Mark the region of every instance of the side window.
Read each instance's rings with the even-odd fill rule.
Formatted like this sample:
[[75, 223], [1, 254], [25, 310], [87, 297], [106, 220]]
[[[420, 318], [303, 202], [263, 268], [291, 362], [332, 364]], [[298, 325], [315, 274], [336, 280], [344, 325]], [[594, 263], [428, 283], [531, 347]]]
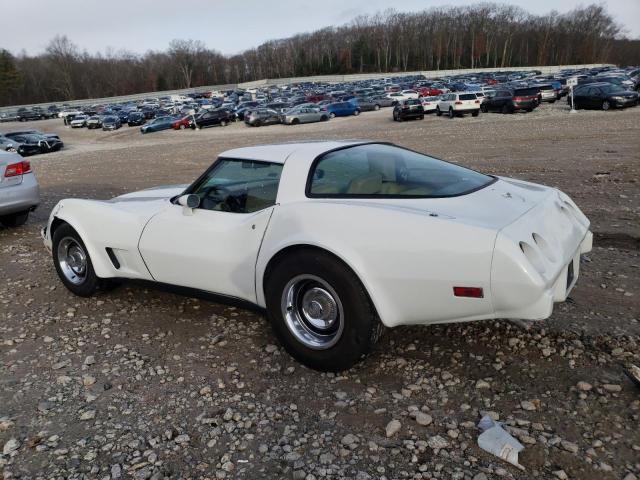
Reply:
[[278, 187], [283, 165], [272, 163], [247, 160], [225, 159], [219, 159], [201, 181], [190, 191], [200, 197], [200, 208], [208, 210], [223, 211], [235, 213], [252, 213], [274, 205], [276, 200]]
[[363, 152], [352, 149], [345, 149], [326, 154], [318, 163], [315, 168], [311, 182], [310, 189], [310, 193], [315, 195], [328, 194], [342, 194], [353, 193], [353, 189], [357, 186], [358, 179], [365, 179], [370, 173], [370, 167], [367, 155]]

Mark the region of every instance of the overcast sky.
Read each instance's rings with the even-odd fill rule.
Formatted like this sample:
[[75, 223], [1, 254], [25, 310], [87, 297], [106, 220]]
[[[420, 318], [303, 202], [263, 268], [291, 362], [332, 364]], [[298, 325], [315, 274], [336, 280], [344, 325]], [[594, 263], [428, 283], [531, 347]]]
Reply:
[[[25, 50], [30, 54], [40, 53], [56, 34], [67, 35], [72, 42], [92, 53], [123, 49], [137, 53], [166, 49], [171, 40], [176, 38], [201, 40], [209, 47], [227, 54], [237, 53], [271, 39], [282, 38], [332, 25], [341, 25], [362, 14], [371, 14], [392, 7], [400, 11], [416, 11], [436, 6], [453, 5], [467, 5], [480, 2], [465, 0], [315, 0], [193, 0], [185, 1], [163, 0], [21, 0], [3, 2], [2, 12], [4, 21], [0, 30], [0, 47], [15, 53]], [[640, 0], [609, 0], [603, 3], [632, 38], [640, 38]], [[598, 2], [587, 0], [511, 0], [502, 3], [519, 5], [533, 13], [540, 14], [556, 9], [562, 13], [581, 5]]]

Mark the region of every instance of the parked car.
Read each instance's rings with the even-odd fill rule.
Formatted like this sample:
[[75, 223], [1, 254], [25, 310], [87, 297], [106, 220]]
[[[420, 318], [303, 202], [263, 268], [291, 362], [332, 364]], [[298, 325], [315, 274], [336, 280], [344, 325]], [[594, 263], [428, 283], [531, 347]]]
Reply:
[[217, 125], [226, 126], [234, 120], [234, 114], [229, 110], [221, 108], [219, 109], [205, 111], [196, 115], [191, 124], [192, 128], [204, 128]]
[[354, 102], [357, 108], [359, 108], [361, 112], [370, 111], [378, 111], [381, 107], [380, 103], [370, 97], [357, 97]]
[[10, 152], [17, 153], [22, 156], [27, 156], [36, 154], [41, 153], [40, 145], [35, 144], [23, 143], [19, 142], [13, 138], [7, 137], [3, 135], [0, 135], [0, 150]]
[[[612, 108], [623, 108], [638, 105], [638, 93], [633, 91], [627, 90], [620, 86], [608, 83], [596, 83], [594, 84], [589, 84], [577, 87], [574, 91], [574, 109], [595, 109], [608, 110]], [[570, 96], [567, 103], [571, 104]]]
[[271, 109], [257, 108], [248, 113], [245, 113], [244, 118], [245, 125], [258, 127], [264, 125], [269, 125], [281, 123], [281, 116], [276, 110]]
[[290, 125], [295, 125], [303, 123], [308, 123], [326, 121], [330, 119], [330, 113], [318, 107], [302, 106], [297, 106], [289, 110], [284, 114], [281, 115], [281, 119], [282, 123]]
[[83, 128], [87, 126], [87, 122], [89, 118], [89, 116], [85, 115], [77, 115], [71, 120], [70, 125], [73, 128]]
[[95, 115], [90, 117], [86, 120], [86, 125], [88, 129], [97, 129], [102, 127], [102, 121], [100, 116]]
[[146, 121], [146, 119], [143, 113], [137, 111], [133, 111], [128, 114], [127, 119], [127, 124], [130, 126], [139, 126], [143, 125]]
[[435, 112], [438, 104], [439, 96], [423, 96], [420, 100], [425, 114], [431, 113]]
[[480, 101], [474, 93], [454, 92], [456, 93], [448, 93], [441, 95], [436, 108], [436, 115], [441, 116], [443, 112], [448, 114], [449, 118], [453, 118], [456, 116], [462, 116], [466, 113], [470, 113], [475, 117], [479, 116], [480, 108]]
[[394, 105], [395, 101], [390, 98], [386, 95], [375, 95], [371, 97], [368, 98], [370, 98], [374, 101], [381, 107], [390, 107]]
[[50, 138], [58, 140], [61, 140], [58, 134], [49, 133], [45, 133], [39, 130], [31, 129], [27, 130], [13, 131], [5, 134], [8, 136], [22, 135], [29, 134], [38, 135], [45, 138]]
[[539, 105], [538, 100], [538, 93], [536, 89], [532, 88], [524, 88], [512, 90], [500, 89], [496, 90], [495, 94], [490, 96], [485, 96], [481, 104], [481, 112], [500, 112], [506, 114], [521, 111], [531, 112]]
[[18, 120], [22, 122], [26, 121], [41, 120], [47, 117], [45, 115], [41, 110], [35, 109], [25, 109], [23, 108], [18, 110]]
[[311, 368], [335, 372], [350, 367], [371, 350], [385, 327], [505, 318], [538, 320], [550, 317], [555, 303], [565, 301], [580, 277], [580, 256], [593, 248], [589, 221], [569, 197], [557, 189], [504, 177], [487, 175], [386, 143], [359, 141], [329, 141], [245, 147], [227, 151], [190, 185], [167, 186], [128, 194], [109, 200], [64, 199], [54, 207], [42, 235], [62, 284], [72, 293], [86, 298], [104, 289], [112, 279], [135, 279], [209, 292], [251, 303], [265, 310], [278, 339], [292, 356]]
[[114, 115], [110, 115], [103, 118], [102, 123], [102, 130], [104, 131], [115, 130], [120, 129], [122, 125], [119, 117]]
[[539, 90], [540, 101], [545, 102], [554, 103], [558, 99], [558, 95], [554, 87], [550, 84], [545, 84], [543, 85], [538, 85], [534, 86]]
[[176, 130], [183, 130], [187, 128], [191, 128], [194, 116], [192, 115], [187, 115], [183, 117], [178, 119], [172, 124], [172, 128]]
[[[11, 138], [23, 146], [22, 152], [29, 152], [26, 154], [41, 153], [47, 153], [60, 150], [63, 146], [63, 142], [57, 138], [45, 136], [37, 133], [32, 133], [13, 132], [5, 134], [5, 137]], [[37, 147], [38, 152], [34, 151]]]
[[339, 116], [347, 116], [354, 115], [356, 116], [360, 114], [360, 109], [354, 103], [348, 102], [337, 102], [326, 105], [326, 110], [330, 118], [333, 118]]
[[31, 168], [30, 162], [24, 159], [17, 153], [0, 151], [0, 223], [6, 227], [16, 227], [22, 225], [26, 222], [31, 211], [35, 210], [40, 203], [38, 182]]
[[411, 119], [424, 119], [424, 109], [420, 99], [408, 99], [400, 102], [395, 105], [393, 111], [393, 121], [401, 121]]
[[171, 116], [160, 116], [162, 117], [157, 117], [146, 123], [139, 128], [142, 134], [150, 133], [164, 130], [171, 129], [174, 122], [175, 122], [176, 118]]

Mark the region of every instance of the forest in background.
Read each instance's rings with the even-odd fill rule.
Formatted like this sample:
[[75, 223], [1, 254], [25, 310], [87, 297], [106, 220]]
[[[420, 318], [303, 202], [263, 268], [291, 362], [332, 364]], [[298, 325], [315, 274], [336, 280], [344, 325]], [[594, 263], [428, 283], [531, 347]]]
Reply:
[[434, 8], [419, 12], [405, 13], [391, 10], [368, 16], [361, 16], [344, 25], [270, 41], [236, 55], [226, 56], [198, 40], [184, 39], [171, 40], [166, 51], [149, 51], [143, 54], [122, 51], [91, 54], [77, 46], [64, 35], [53, 38], [44, 52], [38, 55], [14, 54], [0, 48], [0, 106], [94, 98], [213, 85], [231, 84], [267, 78], [280, 78], [314, 75], [493, 67], [512, 68], [532, 66], [607, 63], [633, 65], [640, 63], [640, 40], [626, 39], [621, 28], [602, 5], [589, 5], [564, 14], [553, 12], [536, 16], [516, 6], [484, 3], [470, 6]]

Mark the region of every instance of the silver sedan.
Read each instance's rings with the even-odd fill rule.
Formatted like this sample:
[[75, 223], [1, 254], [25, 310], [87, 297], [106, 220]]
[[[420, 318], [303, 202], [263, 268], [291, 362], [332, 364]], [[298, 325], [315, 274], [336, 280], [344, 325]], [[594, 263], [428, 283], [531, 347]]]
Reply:
[[303, 106], [301, 107], [295, 107], [283, 114], [283, 123], [294, 125], [302, 123], [309, 123], [329, 120], [329, 116], [327, 112], [323, 111], [317, 107], [311, 107]]
[[40, 201], [39, 194], [39, 186], [29, 161], [23, 159], [18, 153], [0, 152], [0, 223], [7, 227], [18, 227], [27, 221], [29, 213], [37, 207]]

